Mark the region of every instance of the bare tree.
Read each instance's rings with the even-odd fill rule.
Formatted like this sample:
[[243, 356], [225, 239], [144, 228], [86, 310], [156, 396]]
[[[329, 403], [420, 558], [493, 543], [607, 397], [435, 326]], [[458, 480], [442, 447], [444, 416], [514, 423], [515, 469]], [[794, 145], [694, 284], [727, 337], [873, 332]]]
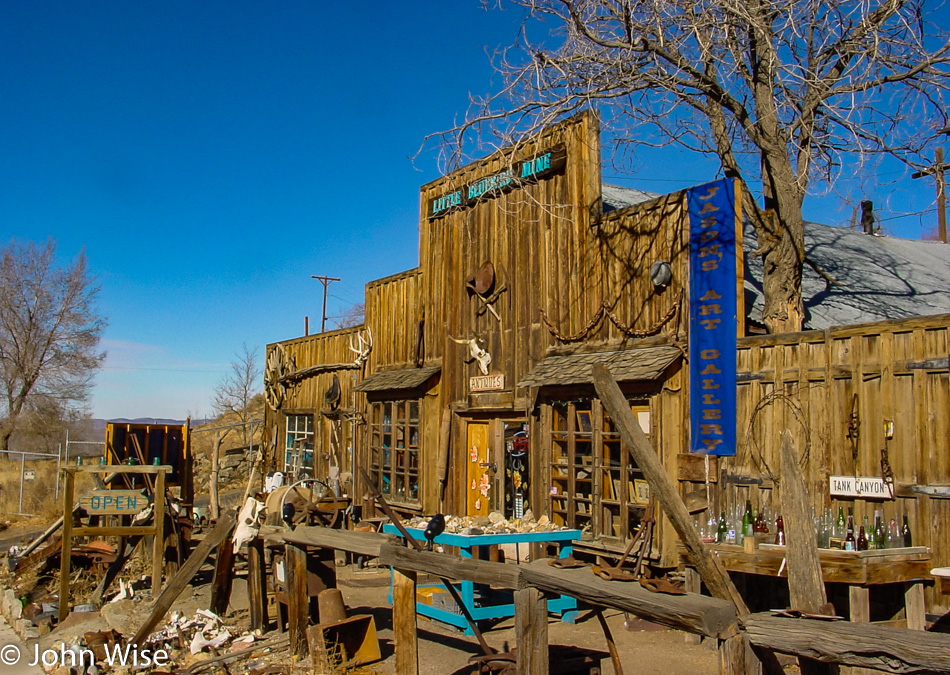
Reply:
[[248, 422], [253, 418], [252, 401], [258, 392], [261, 372], [257, 362], [257, 349], [252, 350], [244, 343], [241, 352], [230, 365], [230, 371], [215, 389], [212, 405], [219, 416], [233, 415], [242, 424], [242, 440], [245, 446], [249, 444], [250, 432]]
[[518, 44], [496, 54], [496, 69], [504, 76], [504, 88], [487, 98], [475, 98], [467, 120], [435, 138], [450, 142], [449, 169], [460, 163], [464, 149], [514, 143], [573, 112], [592, 107], [601, 113], [605, 138], [613, 142], [620, 165], [637, 146], [678, 146], [719, 159], [726, 174], [742, 177], [747, 185], [761, 183], [764, 213], [748, 201], [764, 263], [765, 321], [771, 332], [795, 331], [802, 327], [801, 274], [804, 261], [802, 204], [810, 189], [862, 171], [865, 161], [889, 154], [919, 169], [928, 163], [922, 152], [934, 133], [947, 125], [944, 102], [948, 71], [948, 32], [932, 23], [946, 7], [928, 5], [922, 0], [702, 0], [695, 2], [665, 0], [484, 0], [486, 5], [512, 5], [525, 10]]
[[362, 325], [365, 320], [365, 308], [364, 303], [357, 303], [344, 310], [336, 320], [337, 328], [348, 328]]
[[55, 242], [50, 238], [44, 245], [12, 241], [0, 250], [0, 376], [2, 383], [4, 417], [0, 421], [0, 451], [6, 451], [11, 437], [24, 413], [55, 408], [64, 412], [88, 402], [94, 375], [106, 355], [97, 349], [106, 321], [95, 312], [99, 288], [89, 273], [84, 253], [80, 253], [70, 265], [64, 268], [56, 267]]

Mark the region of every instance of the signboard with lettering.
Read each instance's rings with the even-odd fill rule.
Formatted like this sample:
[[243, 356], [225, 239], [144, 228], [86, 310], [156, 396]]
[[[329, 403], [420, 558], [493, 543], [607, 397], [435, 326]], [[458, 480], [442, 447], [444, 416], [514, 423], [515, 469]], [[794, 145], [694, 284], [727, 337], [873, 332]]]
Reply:
[[471, 392], [504, 390], [505, 384], [505, 378], [504, 374], [495, 374], [497, 375], [477, 376], [470, 377], [470, 384], [469, 388]]
[[690, 293], [689, 324], [691, 453], [732, 456], [736, 454], [736, 370], [737, 348], [737, 244], [736, 233], [739, 222], [735, 183], [732, 179], [723, 179], [690, 189], [687, 194], [690, 226], [690, 252], [689, 259]]
[[869, 499], [892, 499], [893, 495], [890, 486], [880, 477], [840, 476], [829, 476], [830, 495], [834, 497], [855, 497]]
[[80, 507], [90, 515], [133, 515], [145, 509], [150, 503], [149, 499], [142, 492], [133, 490], [92, 490], [80, 499]]
[[36, 479], [36, 475], [35, 470], [25, 470], [23, 476], [24, 480], [34, 480]]
[[439, 218], [451, 212], [494, 197], [505, 192], [536, 182], [541, 179], [562, 171], [566, 165], [566, 147], [558, 146], [550, 150], [521, 161], [516, 162], [508, 169], [478, 179], [452, 191], [429, 200], [427, 215], [429, 219]]

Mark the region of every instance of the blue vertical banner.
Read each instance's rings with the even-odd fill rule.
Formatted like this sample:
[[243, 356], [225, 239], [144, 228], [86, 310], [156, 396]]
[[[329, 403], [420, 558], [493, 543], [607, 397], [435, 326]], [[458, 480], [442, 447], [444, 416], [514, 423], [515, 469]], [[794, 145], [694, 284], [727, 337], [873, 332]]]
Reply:
[[690, 189], [687, 193], [690, 228], [689, 274], [690, 278], [689, 330], [690, 408], [690, 452], [694, 454], [735, 456], [736, 452], [736, 376], [737, 352], [737, 227], [736, 189], [734, 179], [724, 179]]

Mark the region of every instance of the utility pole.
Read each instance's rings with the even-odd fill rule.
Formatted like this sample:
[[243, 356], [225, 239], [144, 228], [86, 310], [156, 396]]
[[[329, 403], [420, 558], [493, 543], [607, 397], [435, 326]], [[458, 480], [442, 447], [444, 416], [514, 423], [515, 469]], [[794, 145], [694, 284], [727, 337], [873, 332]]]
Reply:
[[311, 277], [320, 281], [323, 286], [323, 305], [322, 310], [321, 333], [325, 332], [326, 312], [327, 290], [330, 283], [340, 281], [340, 278], [332, 278], [327, 276], [311, 275]]
[[[915, 179], [930, 175], [934, 175], [936, 181], [937, 195], [938, 237], [941, 242], [948, 243], [948, 238], [946, 216], [946, 208], [945, 181], [944, 172], [950, 165], [944, 163], [944, 159], [943, 146], [935, 148], [935, 161], [933, 165], [922, 171], [913, 173], [910, 178]], [[942, 130], [943, 133], [950, 133], [950, 127]]]

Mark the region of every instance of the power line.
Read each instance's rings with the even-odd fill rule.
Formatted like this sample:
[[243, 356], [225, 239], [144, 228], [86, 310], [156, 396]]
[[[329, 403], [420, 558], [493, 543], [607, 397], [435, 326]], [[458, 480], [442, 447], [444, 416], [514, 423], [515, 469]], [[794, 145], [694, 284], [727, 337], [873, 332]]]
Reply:
[[323, 285], [323, 303], [322, 312], [321, 333], [325, 331], [325, 325], [327, 317], [326, 312], [327, 290], [330, 283], [341, 281], [339, 278], [332, 278], [327, 276], [311, 275], [311, 278], [316, 279]]

